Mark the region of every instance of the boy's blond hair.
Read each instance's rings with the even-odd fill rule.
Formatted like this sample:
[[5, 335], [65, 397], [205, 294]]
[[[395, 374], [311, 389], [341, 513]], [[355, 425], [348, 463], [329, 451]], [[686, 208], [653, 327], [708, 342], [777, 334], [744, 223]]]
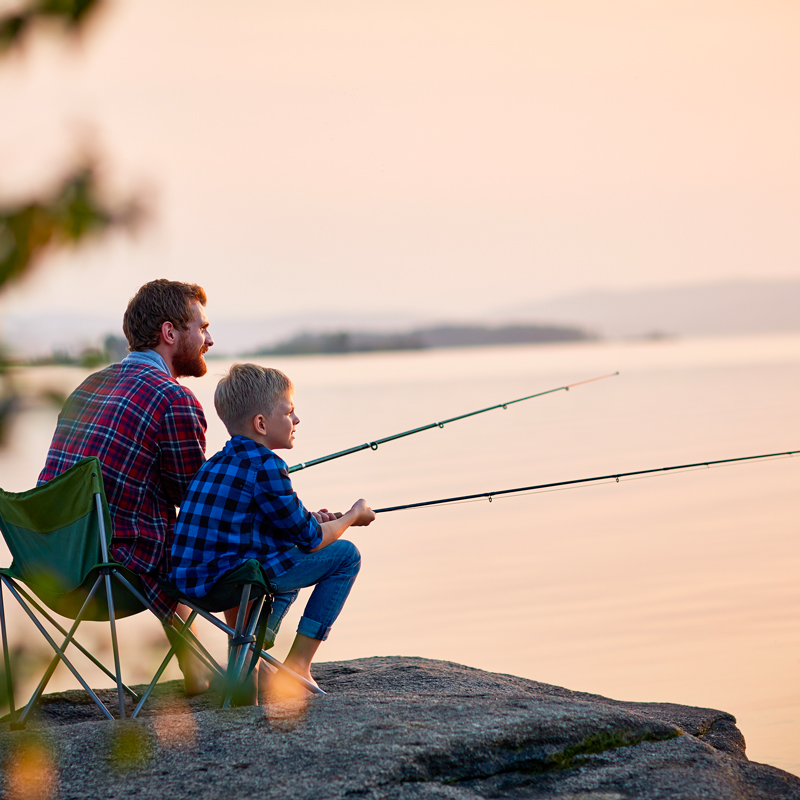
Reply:
[[249, 422], [258, 414], [270, 415], [279, 401], [287, 394], [294, 391], [294, 387], [290, 379], [279, 370], [250, 363], [233, 364], [226, 376], [221, 379], [215, 391], [214, 400], [216, 411], [231, 435], [244, 433]]

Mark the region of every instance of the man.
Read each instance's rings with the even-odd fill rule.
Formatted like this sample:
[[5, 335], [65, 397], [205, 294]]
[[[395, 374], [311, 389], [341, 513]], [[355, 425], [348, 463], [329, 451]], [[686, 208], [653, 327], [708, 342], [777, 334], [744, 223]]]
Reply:
[[[124, 360], [88, 377], [68, 398], [61, 413], [39, 483], [48, 481], [86, 456], [97, 456], [102, 464], [104, 486], [114, 527], [110, 549], [111, 557], [141, 576], [145, 594], [165, 624], [176, 611], [176, 603], [163, 592], [158, 580], [168, 575], [176, 511], [191, 480], [204, 461], [206, 422], [202, 408], [192, 392], [176, 382], [178, 377], [204, 375], [207, 369], [203, 355], [213, 344], [204, 307], [208, 298], [200, 286], [161, 279], [143, 285], [130, 301], [122, 321], [130, 352]], [[178, 659], [184, 674], [187, 694], [197, 694], [208, 688], [207, 670], [189, 653], [181, 652]], [[182, 606], [177, 609], [182, 618], [189, 610]]]

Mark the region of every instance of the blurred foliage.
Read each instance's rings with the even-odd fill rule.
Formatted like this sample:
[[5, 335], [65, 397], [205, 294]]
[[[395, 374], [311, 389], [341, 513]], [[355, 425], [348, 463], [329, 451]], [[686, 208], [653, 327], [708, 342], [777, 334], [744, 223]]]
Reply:
[[22, 45], [27, 35], [38, 22], [55, 22], [66, 32], [74, 34], [79, 33], [87, 22], [104, 5], [103, 0], [34, 0], [21, 8], [0, 18], [0, 55]]
[[20, 276], [50, 249], [60, 246], [73, 246], [90, 236], [99, 234], [113, 226], [133, 226], [141, 219], [142, 209], [135, 200], [114, 209], [101, 199], [95, 168], [91, 163], [81, 166], [64, 180], [50, 196], [17, 204], [0, 206], [0, 288], [7, 282]]
[[[143, 219], [143, 206], [136, 198], [117, 203], [108, 202], [101, 190], [95, 158], [90, 156], [80, 160], [51, 192], [21, 202], [0, 204], [0, 291], [29, 272], [42, 258], [56, 250], [74, 247], [113, 228], [133, 229]], [[32, 31], [44, 24], [54, 26], [61, 35], [78, 35], [106, 4], [103, 0], [29, 0], [17, 9], [0, 16], [0, 57], [21, 48]], [[6, 440], [10, 422], [18, 405], [18, 395], [10, 373], [12, 362], [9, 355], [0, 347], [0, 446]], [[103, 350], [97, 349], [86, 351], [71, 362], [93, 368], [107, 362], [111, 349], [106, 346]]]
[[142, 724], [137, 720], [126, 720], [115, 723], [110, 730], [110, 745], [108, 759], [109, 765], [119, 771], [125, 771], [146, 765], [152, 756], [152, 745], [150, 736]]
[[18, 398], [11, 379], [9, 375], [9, 359], [5, 349], [0, 346], [0, 447], [4, 444], [7, 438], [9, 422], [18, 404]]
[[128, 354], [127, 340], [123, 337], [108, 334], [100, 347], [88, 347], [77, 353], [72, 353], [65, 350], [55, 350], [48, 355], [37, 356], [24, 362], [28, 366], [47, 366], [54, 365], [77, 366], [93, 369], [120, 361]]
[[[97, 174], [96, 159], [89, 157], [77, 164], [51, 193], [19, 203], [0, 204], [0, 291], [27, 273], [45, 256], [57, 250], [76, 246], [113, 228], [134, 228], [143, 218], [143, 208], [135, 198], [120, 204], [109, 203], [103, 196]], [[77, 34], [105, 3], [101, 0], [32, 0], [16, 11], [0, 16], [0, 57], [21, 47], [29, 34], [41, 22], [55, 24], [63, 34]], [[16, 740], [3, 765], [5, 797], [15, 800], [48, 800], [57, 794], [57, 775], [54, 752], [41, 737], [27, 733]], [[140, 725], [122, 723], [112, 728], [108, 762], [118, 769], [129, 769], [147, 762], [151, 753], [151, 742]], [[3, 442], [19, 398], [11, 376], [12, 358], [0, 347], [0, 446]], [[106, 338], [103, 347], [86, 350], [76, 357], [55, 353], [49, 363], [75, 363], [92, 368], [116, 359], [127, 344], [112, 336]], [[9, 653], [12, 675], [32, 675], [38, 671], [40, 657], [25, 647], [16, 646]], [[5, 672], [0, 661], [0, 707], [10, 708]], [[58, 393], [45, 390], [40, 395], [60, 404], [64, 397]]]
[[50, 800], [56, 796], [58, 787], [58, 778], [55, 747], [39, 733], [27, 732], [14, 738], [12, 746], [6, 755], [3, 765], [4, 784], [6, 800]]
[[[86, 164], [74, 171], [49, 196], [16, 204], [0, 205], [0, 292], [9, 283], [27, 273], [47, 253], [59, 248], [72, 247], [113, 227], [135, 228], [143, 216], [142, 206], [135, 199], [114, 207], [102, 199], [95, 168], [92, 164]], [[18, 403], [18, 394], [10, 373], [11, 361], [9, 355], [0, 347], [0, 446], [7, 439], [9, 426]], [[60, 363], [75, 363], [92, 368], [108, 362], [111, 348], [87, 350], [78, 358]], [[119, 348], [115, 346], [112, 351], [115, 355]]]

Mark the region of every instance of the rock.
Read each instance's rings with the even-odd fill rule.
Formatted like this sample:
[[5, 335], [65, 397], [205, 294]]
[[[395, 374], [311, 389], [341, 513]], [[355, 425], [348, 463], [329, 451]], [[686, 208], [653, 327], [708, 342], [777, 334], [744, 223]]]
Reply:
[[61, 798], [257, 798], [401, 800], [511, 798], [557, 798], [561, 800], [694, 799], [735, 800], [800, 800], [800, 778], [746, 759], [744, 740], [731, 715], [715, 710], [656, 703], [627, 703], [445, 662], [417, 658], [391, 657], [315, 664], [314, 674], [327, 696], [221, 711], [214, 692], [193, 699], [184, 697], [177, 682], [160, 685], [142, 720], [109, 723], [79, 691], [47, 696], [41, 711], [26, 731], [0, 734], [6, 783], [12, 779], [21, 748], [37, 745], [44, 765], [50, 758], [52, 770], [42, 769]]

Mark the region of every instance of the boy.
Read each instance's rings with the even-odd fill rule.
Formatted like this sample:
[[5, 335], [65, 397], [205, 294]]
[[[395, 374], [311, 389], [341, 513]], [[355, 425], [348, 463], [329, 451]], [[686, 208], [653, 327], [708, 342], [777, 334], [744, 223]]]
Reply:
[[[180, 511], [172, 551], [171, 581], [189, 597], [204, 597], [219, 577], [253, 557], [259, 560], [276, 592], [268, 623], [267, 646], [271, 646], [281, 622], [299, 589], [314, 585], [285, 665], [311, 681], [310, 664], [321, 642], [325, 640], [348, 595], [360, 568], [360, 554], [353, 543], [339, 539], [349, 526], [368, 526], [376, 517], [361, 498], [346, 513], [308, 512], [292, 489], [286, 463], [273, 451], [294, 448], [295, 429], [299, 423], [294, 406], [294, 388], [288, 377], [277, 370], [250, 364], [235, 364], [219, 383], [214, 396], [215, 408], [232, 438], [202, 466], [190, 485]], [[236, 612], [234, 608], [225, 615], [232, 627]]]

